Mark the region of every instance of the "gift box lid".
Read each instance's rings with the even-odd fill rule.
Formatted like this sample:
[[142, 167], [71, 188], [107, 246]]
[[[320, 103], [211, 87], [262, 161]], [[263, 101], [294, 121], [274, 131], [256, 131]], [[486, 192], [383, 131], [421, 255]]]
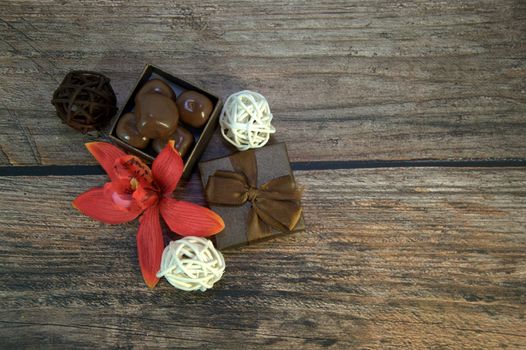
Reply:
[[[273, 228], [270, 235], [254, 240], [249, 239], [247, 234], [248, 230], [248, 218], [250, 209], [252, 205], [249, 201], [240, 206], [236, 206], [210, 205], [211, 209], [217, 212], [223, 219], [225, 223], [225, 229], [214, 237], [217, 248], [221, 249], [243, 245], [252, 244], [263, 239], [267, 239], [285, 233], [281, 231]], [[256, 159], [257, 169], [257, 186], [264, 184], [271, 180], [282, 176], [289, 175], [294, 179], [285, 143], [280, 143], [271, 145], [253, 151]], [[199, 167], [203, 184], [206, 189], [209, 179], [217, 170], [230, 171], [235, 171], [230, 159], [231, 156], [199, 163]], [[302, 213], [298, 222], [291, 232], [296, 232], [306, 229]]]

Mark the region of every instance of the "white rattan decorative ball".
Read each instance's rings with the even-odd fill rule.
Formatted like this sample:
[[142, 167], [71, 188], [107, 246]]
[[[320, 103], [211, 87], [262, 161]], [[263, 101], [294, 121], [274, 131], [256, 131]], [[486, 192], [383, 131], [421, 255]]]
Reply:
[[211, 288], [222, 277], [225, 267], [224, 259], [221, 253], [215, 248], [210, 240], [204, 238], [189, 236], [176, 241], [171, 241], [163, 252], [160, 270], [157, 274], [157, 277], [164, 277], [176, 288], [187, 291], [199, 290], [204, 291]]
[[268, 103], [264, 96], [256, 92], [245, 90], [231, 95], [227, 98], [221, 113], [220, 120], [221, 132], [225, 139], [241, 151], [264, 146], [270, 138], [270, 134], [275, 133], [275, 129], [271, 124], [273, 116]]

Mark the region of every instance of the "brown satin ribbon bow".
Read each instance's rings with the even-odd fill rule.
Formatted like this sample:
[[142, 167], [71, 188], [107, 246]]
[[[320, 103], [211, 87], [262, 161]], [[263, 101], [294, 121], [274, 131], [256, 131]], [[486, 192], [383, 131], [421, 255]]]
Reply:
[[257, 186], [257, 164], [254, 151], [250, 150], [238, 153], [230, 157], [230, 161], [235, 171], [225, 171], [219, 170], [210, 176], [205, 190], [207, 201], [211, 204], [219, 205], [240, 206], [248, 201], [252, 204], [248, 218], [248, 240], [251, 241], [271, 235], [271, 228], [275, 228], [283, 232], [288, 232], [292, 231], [300, 219], [302, 208], [300, 204], [301, 193], [291, 175], [281, 176], [273, 179], [258, 187]]

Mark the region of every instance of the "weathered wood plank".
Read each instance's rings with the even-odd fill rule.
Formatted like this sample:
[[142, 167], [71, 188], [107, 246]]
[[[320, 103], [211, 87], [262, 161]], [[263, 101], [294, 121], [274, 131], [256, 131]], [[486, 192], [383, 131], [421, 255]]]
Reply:
[[277, 139], [287, 142], [293, 161], [369, 159], [441, 159], [525, 157], [526, 105], [526, 3], [519, 1], [450, 2], [418, 1], [400, 3], [389, 1], [364, 2], [360, 1], [289, 2], [269, 1], [234, 2], [210, 0], [197, 2], [187, 0], [169, 4], [155, 1], [132, 1], [121, 4], [108, 1], [44, 2], [10, 0], [0, 3], [0, 147], [0, 164], [28, 165], [35, 164], [73, 164], [94, 162], [81, 146], [83, 138], [60, 124], [49, 102], [53, 91], [67, 71], [80, 68], [100, 71], [110, 76], [121, 104], [145, 63], [153, 63], [208, 88], [222, 96], [244, 88], [258, 90], [268, 97], [276, 117]]
[[[71, 199], [80, 192], [105, 180], [105, 176], [63, 177], [0, 177], [0, 241], [0, 343], [8, 347], [145, 347], [260, 348], [361, 348], [374, 349], [397, 348], [520, 348], [525, 343], [526, 247], [526, 170], [521, 168], [507, 169], [410, 168], [296, 172], [296, 177], [305, 188], [304, 208], [308, 231], [236, 250], [224, 251], [228, 269], [224, 277], [211, 292], [192, 294], [176, 291], [163, 281], [155, 290], [147, 290], [143, 285], [136, 261], [135, 242], [136, 222], [118, 226], [102, 225], [78, 214], [70, 205]], [[199, 179], [194, 178], [177, 195], [200, 202]]]

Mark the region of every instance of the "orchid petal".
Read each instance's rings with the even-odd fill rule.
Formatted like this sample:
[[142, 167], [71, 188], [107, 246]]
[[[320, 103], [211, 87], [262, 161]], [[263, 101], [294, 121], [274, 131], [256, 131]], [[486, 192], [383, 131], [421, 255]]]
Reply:
[[165, 221], [171, 230], [182, 236], [192, 236], [207, 237], [218, 233], [224, 229], [224, 222], [220, 216], [211, 210], [193, 203], [182, 201], [178, 201], [172, 198], [163, 198], [160, 203], [160, 211]]
[[163, 194], [169, 194], [174, 191], [179, 181], [183, 171], [184, 165], [181, 156], [174, 146], [174, 141], [170, 140], [156, 158], [153, 162], [152, 167], [153, 176], [156, 182], [159, 186]]
[[84, 144], [88, 150], [100, 164], [104, 169], [112, 181], [117, 177], [114, 170], [114, 164], [117, 159], [127, 155], [121, 150], [112, 144], [105, 142], [92, 142]]
[[157, 206], [153, 206], [146, 210], [141, 218], [139, 229], [137, 235], [137, 246], [139, 262], [144, 281], [149, 288], [154, 288], [159, 279], [156, 275], [159, 270], [164, 246], [159, 216], [159, 210]]
[[102, 187], [89, 190], [78, 196], [72, 203], [73, 207], [74, 207], [84, 214], [96, 220], [109, 224], [119, 224], [128, 222], [134, 219], [140, 214], [141, 210], [130, 210], [124, 207], [117, 205]]

